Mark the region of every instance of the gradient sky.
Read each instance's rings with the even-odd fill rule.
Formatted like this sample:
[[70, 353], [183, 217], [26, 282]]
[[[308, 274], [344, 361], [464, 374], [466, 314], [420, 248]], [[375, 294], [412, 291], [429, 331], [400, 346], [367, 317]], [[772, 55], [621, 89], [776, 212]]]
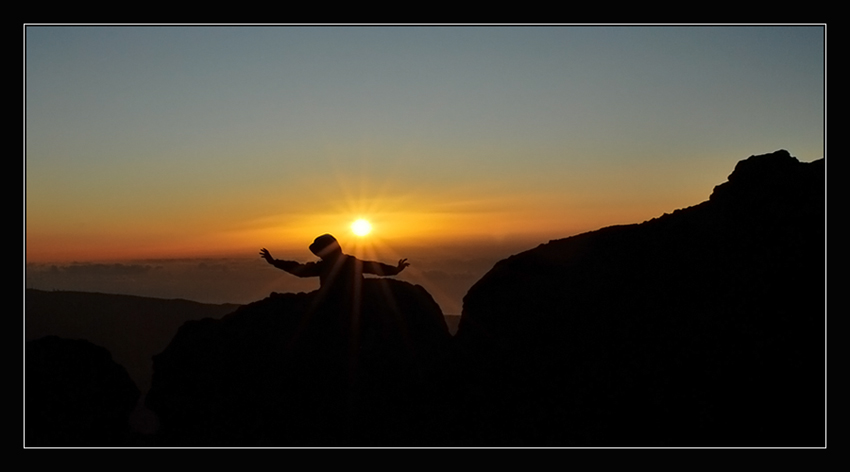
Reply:
[[[306, 247], [318, 234], [333, 232], [348, 251], [392, 262], [401, 257], [448, 261], [470, 255], [468, 247], [530, 248], [539, 243], [614, 224], [636, 223], [704, 201], [743, 158], [784, 148], [806, 163], [825, 156], [825, 26], [809, 26], [709, 26], [321, 27], [27, 26], [25, 32], [25, 251], [27, 264], [111, 263], [144, 259], [239, 258], [261, 265], [256, 250], [266, 246], [276, 256], [313, 260]], [[359, 216], [371, 220], [375, 231], [361, 241], [347, 227]]]

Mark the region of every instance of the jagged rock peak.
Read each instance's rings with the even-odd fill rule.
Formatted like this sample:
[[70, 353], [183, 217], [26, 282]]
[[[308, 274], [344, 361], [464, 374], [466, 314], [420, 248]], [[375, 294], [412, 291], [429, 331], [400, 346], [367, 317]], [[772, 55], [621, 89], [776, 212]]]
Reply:
[[782, 149], [769, 154], [757, 155], [753, 155], [746, 159], [738, 162], [733, 172], [729, 175], [728, 179], [730, 182], [762, 177], [763, 178], [775, 173], [783, 172], [800, 163], [798, 159], [790, 155], [789, 151]]
[[760, 155], [753, 155], [744, 160], [738, 162], [734, 170], [728, 177], [728, 181], [715, 187], [710, 199], [714, 200], [727, 198], [727, 196], [757, 192], [786, 193], [793, 188], [799, 186], [802, 180], [813, 179], [824, 179], [824, 158], [819, 159], [810, 163], [801, 162], [786, 150], [782, 149], [771, 153]]

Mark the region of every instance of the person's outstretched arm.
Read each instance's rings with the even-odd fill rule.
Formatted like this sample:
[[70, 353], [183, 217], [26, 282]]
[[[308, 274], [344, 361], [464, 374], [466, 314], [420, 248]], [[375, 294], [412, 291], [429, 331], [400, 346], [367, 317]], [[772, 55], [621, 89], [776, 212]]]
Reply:
[[400, 259], [397, 266], [393, 266], [379, 262], [369, 261], [362, 261], [362, 272], [375, 275], [390, 276], [396, 275], [410, 265], [407, 261], [407, 259]]
[[318, 265], [315, 263], [302, 264], [295, 261], [280, 260], [273, 258], [269, 251], [263, 247], [259, 254], [259, 255], [269, 263], [275, 267], [297, 276], [300, 277], [305, 277], [320, 276], [320, 271]]

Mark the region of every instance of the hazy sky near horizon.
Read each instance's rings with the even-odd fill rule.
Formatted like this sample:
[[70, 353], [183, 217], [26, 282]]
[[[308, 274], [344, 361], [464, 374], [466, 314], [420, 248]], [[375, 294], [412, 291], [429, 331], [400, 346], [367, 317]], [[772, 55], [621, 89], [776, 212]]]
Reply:
[[[346, 247], [367, 245], [376, 257], [392, 260], [403, 246], [436, 247], [475, 242], [547, 241], [613, 224], [635, 223], [704, 201], [740, 159], [785, 148], [803, 162], [825, 156], [825, 26], [503, 27], [378, 27], [26, 26], [25, 31], [25, 162], [26, 260], [35, 263], [254, 255], [261, 246], [307, 259], [307, 246], [318, 233], [333, 232]], [[374, 230], [365, 243], [351, 235], [347, 227], [357, 216], [371, 219]]]

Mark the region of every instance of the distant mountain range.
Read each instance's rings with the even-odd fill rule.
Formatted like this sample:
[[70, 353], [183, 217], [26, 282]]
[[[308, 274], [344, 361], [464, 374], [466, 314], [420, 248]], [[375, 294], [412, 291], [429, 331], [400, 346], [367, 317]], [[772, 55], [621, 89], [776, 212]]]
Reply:
[[31, 340], [50, 335], [71, 339], [84, 339], [108, 349], [116, 361], [125, 367], [142, 392], [148, 391], [152, 370], [152, 356], [164, 350], [180, 326], [187, 321], [205, 318], [219, 318], [239, 307], [235, 304], [206, 304], [180, 299], [162, 299], [113, 294], [64, 291], [45, 291], [33, 289], [25, 289], [25, 338]]

